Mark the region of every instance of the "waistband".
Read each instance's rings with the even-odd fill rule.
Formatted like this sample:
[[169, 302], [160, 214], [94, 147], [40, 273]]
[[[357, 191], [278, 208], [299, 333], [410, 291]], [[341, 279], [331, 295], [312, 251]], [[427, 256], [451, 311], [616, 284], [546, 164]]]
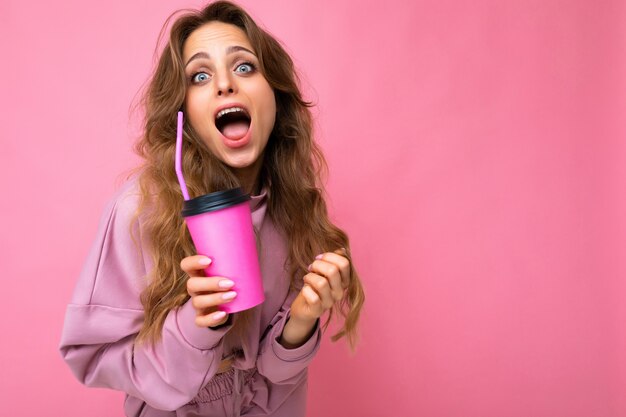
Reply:
[[[257, 371], [256, 367], [250, 369], [242, 370], [231, 368], [224, 372], [216, 374], [201, 390], [199, 393], [189, 404], [205, 403], [215, 401], [228, 395], [232, 395], [235, 390], [237, 395], [239, 395], [240, 386], [235, 387], [235, 372], [238, 378], [244, 385], [249, 383], [253, 379], [254, 375]], [[238, 385], [241, 382], [237, 381]]]

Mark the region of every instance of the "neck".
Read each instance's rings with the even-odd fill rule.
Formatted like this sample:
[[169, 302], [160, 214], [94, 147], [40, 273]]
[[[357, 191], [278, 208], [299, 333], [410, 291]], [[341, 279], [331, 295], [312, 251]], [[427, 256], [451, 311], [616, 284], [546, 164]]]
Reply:
[[260, 156], [252, 165], [242, 168], [234, 168], [232, 169], [234, 173], [238, 178], [245, 193], [252, 195], [258, 195], [260, 192], [261, 183], [260, 185], [260, 172], [262, 165], [262, 159]]

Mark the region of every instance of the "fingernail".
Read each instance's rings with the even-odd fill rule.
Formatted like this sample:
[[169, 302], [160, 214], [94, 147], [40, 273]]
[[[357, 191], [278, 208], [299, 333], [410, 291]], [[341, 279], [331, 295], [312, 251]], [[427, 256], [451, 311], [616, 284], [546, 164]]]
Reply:
[[237, 294], [236, 292], [230, 291], [232, 292], [228, 292], [222, 295], [222, 298], [225, 300], [229, 300], [235, 298]]
[[210, 258], [206, 257], [199, 259], [198, 263], [202, 265], [208, 265], [213, 261]]
[[234, 286], [235, 283], [233, 281], [229, 280], [222, 280], [218, 282], [218, 286], [221, 288], [229, 288], [233, 286]]
[[226, 314], [226, 312], [220, 311], [215, 313], [214, 313], [212, 317], [216, 320], [222, 319]]
[[311, 263], [308, 267], [308, 270], [311, 271], [312, 269], [312, 265]]
[[323, 258], [323, 254], [320, 254], [316, 256], [315, 259], [319, 260]]

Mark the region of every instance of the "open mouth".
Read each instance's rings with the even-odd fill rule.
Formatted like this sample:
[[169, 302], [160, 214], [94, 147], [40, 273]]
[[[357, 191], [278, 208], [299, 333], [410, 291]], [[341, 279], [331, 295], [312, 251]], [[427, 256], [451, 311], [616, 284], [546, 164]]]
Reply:
[[251, 123], [251, 119], [246, 110], [239, 107], [234, 107], [222, 111], [218, 113], [215, 123], [216, 127], [222, 134], [222, 135], [231, 140], [237, 140], [243, 138], [247, 133]]

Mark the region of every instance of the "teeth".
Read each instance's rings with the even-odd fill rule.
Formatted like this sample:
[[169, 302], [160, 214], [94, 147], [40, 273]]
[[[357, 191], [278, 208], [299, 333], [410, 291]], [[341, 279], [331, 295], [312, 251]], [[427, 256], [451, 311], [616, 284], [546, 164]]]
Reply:
[[217, 113], [216, 120], [228, 113], [239, 111], [244, 112], [247, 116], [247, 111], [246, 113], [245, 109], [238, 107], [233, 107], [225, 109], [224, 109]]

